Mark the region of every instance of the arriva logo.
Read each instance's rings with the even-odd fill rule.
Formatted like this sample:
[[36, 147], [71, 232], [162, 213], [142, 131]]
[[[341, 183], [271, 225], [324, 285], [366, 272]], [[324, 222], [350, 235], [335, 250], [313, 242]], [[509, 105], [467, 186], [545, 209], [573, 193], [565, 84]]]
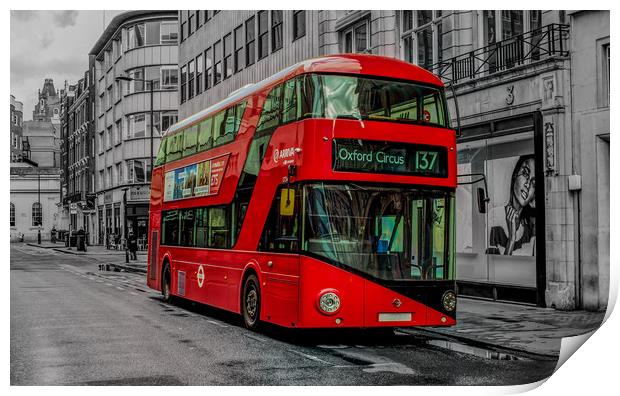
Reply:
[[280, 150], [276, 148], [275, 148], [273, 152], [273, 159], [275, 163], [278, 163], [280, 159], [286, 159], [291, 157], [294, 156], [295, 152], [295, 148], [291, 147]]

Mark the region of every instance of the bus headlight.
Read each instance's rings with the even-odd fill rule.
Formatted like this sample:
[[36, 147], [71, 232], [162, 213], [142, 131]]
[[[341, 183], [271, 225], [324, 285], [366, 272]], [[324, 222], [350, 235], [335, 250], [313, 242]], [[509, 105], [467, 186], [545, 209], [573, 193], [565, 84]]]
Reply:
[[339, 310], [340, 306], [340, 299], [333, 289], [329, 291], [326, 291], [321, 293], [318, 302], [318, 307], [322, 313], [330, 315], [335, 313]]
[[456, 296], [453, 291], [448, 291], [443, 294], [442, 299], [442, 303], [444, 308], [449, 312], [451, 312], [455, 310], [456, 306]]

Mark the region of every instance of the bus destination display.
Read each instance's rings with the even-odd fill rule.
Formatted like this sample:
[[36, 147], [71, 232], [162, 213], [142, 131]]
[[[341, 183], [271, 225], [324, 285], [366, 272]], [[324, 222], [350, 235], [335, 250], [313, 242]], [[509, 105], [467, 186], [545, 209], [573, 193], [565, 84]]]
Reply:
[[447, 177], [447, 151], [445, 147], [380, 141], [375, 141], [348, 139], [334, 139], [333, 170], [340, 171], [394, 174], [414, 175], [436, 177]]

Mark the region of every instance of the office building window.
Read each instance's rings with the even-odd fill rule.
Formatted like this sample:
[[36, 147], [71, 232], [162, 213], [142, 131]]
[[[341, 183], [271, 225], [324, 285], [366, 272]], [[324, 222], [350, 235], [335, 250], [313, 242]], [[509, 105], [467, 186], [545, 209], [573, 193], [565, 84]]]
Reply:
[[164, 112], [158, 113], [161, 114], [161, 131], [164, 132], [171, 126], [177, 122], [178, 120], [178, 115], [176, 111], [166, 111]]
[[195, 11], [196, 29], [197, 31], [202, 25], [201, 16], [201, 12], [199, 11]]
[[113, 137], [112, 126], [111, 126], [107, 128], [106, 139], [106, 148], [111, 148], [113, 144]]
[[178, 25], [176, 21], [172, 21], [168, 22], [161, 22], [161, 44], [177, 44], [178, 38]]
[[118, 120], [115, 124], [116, 130], [115, 140], [115, 144], [118, 144], [122, 142], [123, 130], [122, 124], [123, 126], [122, 120]]
[[188, 36], [192, 35], [196, 26], [195, 23], [195, 16], [194, 12], [190, 11], [186, 11], [189, 13], [188, 22]]
[[343, 31], [341, 36], [344, 39], [343, 48], [344, 53], [364, 53], [369, 52], [369, 40], [370, 32], [368, 20], [364, 20]]
[[13, 227], [15, 226], [15, 206], [11, 201], [10, 206], [10, 226]]
[[215, 43], [213, 47], [214, 57], [214, 80], [213, 84], [215, 85], [219, 83], [222, 79], [222, 41], [220, 40]]
[[178, 87], [178, 66], [161, 66], [160, 73], [161, 71], [161, 89], [166, 90], [176, 90]]
[[123, 184], [123, 178], [122, 163], [118, 163], [115, 165], [116, 171], [116, 175], [117, 177], [116, 184], [119, 185]]
[[272, 34], [271, 32], [272, 42], [272, 53], [283, 47], [283, 10], [271, 10], [271, 26]]
[[246, 50], [246, 66], [252, 65], [255, 61], [255, 17], [253, 16], [247, 20], [245, 24], [246, 46], [245, 44]]
[[105, 147], [105, 137], [103, 131], [99, 133], [99, 153], [101, 153], [104, 151]]
[[112, 166], [109, 166], [106, 171], [106, 178], [108, 187], [113, 187], [113, 181]]
[[205, 52], [205, 90], [210, 88], [212, 86], [213, 76], [213, 61], [212, 48], [208, 48]]
[[188, 80], [187, 89], [188, 93], [187, 95], [188, 99], [190, 99], [194, 97], [194, 86], [195, 68], [195, 64], [194, 60], [190, 60], [188, 64]]
[[306, 32], [306, 14], [305, 10], [298, 10], [293, 12], [293, 41], [305, 36]]
[[148, 164], [147, 160], [126, 160], [127, 168], [127, 183], [140, 183], [150, 181], [150, 177], [148, 175]]
[[127, 116], [127, 135], [129, 139], [133, 138], [142, 137], [146, 137], [146, 120], [145, 113], [137, 113], [139, 114], [134, 114]]
[[259, 60], [268, 55], [269, 50], [268, 45], [269, 45], [268, 34], [269, 33], [268, 26], [268, 16], [267, 11], [259, 11], [258, 14], [258, 58]]
[[181, 69], [181, 81], [180, 98], [180, 102], [183, 103], [187, 100], [187, 66], [182, 66]]
[[200, 54], [196, 57], [196, 95], [200, 94], [202, 90], [203, 85], [202, 82], [203, 73], [204, 69], [203, 60], [203, 56], [204, 55]]
[[243, 26], [241, 25], [234, 30], [234, 39], [235, 43], [234, 56], [234, 68], [235, 72], [240, 71], [244, 66], [243, 61], [243, 39], [244, 41], [243, 32]]
[[32, 226], [42, 226], [42, 207], [40, 203], [35, 201], [32, 205]]
[[224, 63], [223, 67], [224, 73], [224, 78], [230, 77], [233, 73], [232, 50], [232, 34], [230, 33], [223, 37], [225, 38], [223, 40]]
[[430, 70], [434, 64], [443, 60], [443, 21], [445, 16], [441, 11], [423, 10], [417, 11], [403, 11], [401, 14], [401, 22], [402, 30], [401, 35], [403, 51], [403, 59], [408, 62], [413, 63]]

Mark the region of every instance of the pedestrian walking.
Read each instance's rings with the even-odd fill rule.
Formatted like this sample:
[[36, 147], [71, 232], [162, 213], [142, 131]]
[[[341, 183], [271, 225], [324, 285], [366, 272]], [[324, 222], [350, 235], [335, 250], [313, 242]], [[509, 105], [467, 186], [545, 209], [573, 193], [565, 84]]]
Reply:
[[128, 239], [128, 245], [132, 260], [137, 260], [137, 239], [134, 233], [130, 231]]

